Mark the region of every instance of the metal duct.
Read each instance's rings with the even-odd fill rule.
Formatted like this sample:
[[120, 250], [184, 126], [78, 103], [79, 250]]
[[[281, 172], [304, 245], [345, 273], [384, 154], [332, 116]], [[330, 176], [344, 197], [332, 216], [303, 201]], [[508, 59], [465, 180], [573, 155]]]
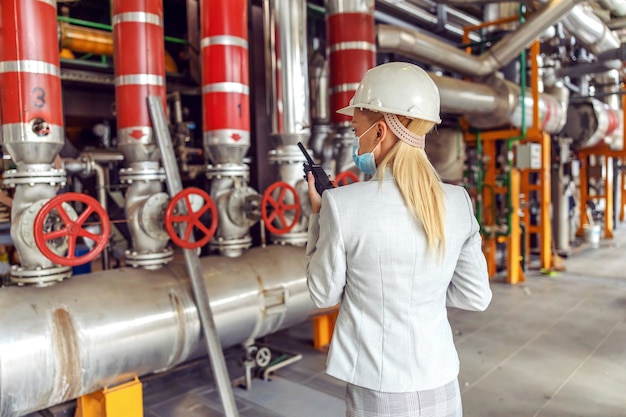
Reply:
[[577, 5], [571, 11], [562, 21], [564, 27], [570, 35], [574, 36], [578, 41], [582, 45], [595, 55], [607, 51], [613, 50], [620, 47], [620, 40], [589, 7], [581, 5]]
[[202, 37], [201, 44], [202, 74], [204, 149], [213, 164], [241, 164], [250, 146], [249, 58], [248, 53], [248, 15], [247, 0], [201, 1], [201, 29]]
[[463, 132], [459, 129], [442, 128], [431, 132], [426, 135], [426, 151], [428, 158], [435, 168], [443, 181], [450, 182], [462, 182], [464, 177], [465, 161], [466, 157], [465, 150], [466, 146], [463, 137]]
[[620, 125], [620, 117], [618, 112], [599, 100], [593, 98], [581, 103], [571, 103], [568, 108], [567, 117], [567, 122], [563, 131], [564, 135], [572, 138], [574, 142], [571, 146], [577, 149], [583, 148], [592, 147], [603, 141], [614, 132], [615, 132]]
[[[0, 417], [17, 417], [58, 404], [97, 390], [124, 382], [134, 377], [169, 369], [182, 362], [205, 355], [199, 321], [184, 264], [178, 262], [156, 271], [121, 269], [93, 273], [86, 279], [75, 279], [49, 288], [0, 288], [0, 329]], [[287, 245], [252, 249], [239, 258], [209, 257], [202, 259], [202, 268], [221, 345], [227, 347], [247, 342], [304, 321], [317, 311], [311, 302], [306, 285], [304, 251]]]
[[[430, 1], [383, 0], [376, 0], [376, 7], [377, 9], [375, 13], [376, 20], [382, 23], [394, 24], [394, 18], [384, 12], [387, 11], [391, 14], [400, 14], [404, 17], [408, 17], [415, 22], [415, 26], [425, 30], [429, 29], [441, 35], [451, 37], [450, 35], [460, 38], [463, 34], [463, 27], [479, 25], [481, 21], [468, 14], [456, 9]], [[469, 34], [471, 41], [479, 41], [480, 37], [474, 33]], [[437, 10], [437, 14], [430, 13], [433, 10]]]
[[400, 54], [414, 59], [425, 64], [436, 65], [444, 69], [468, 76], [482, 77], [493, 73], [502, 67], [510, 63], [519, 53], [548, 28], [556, 23], [566, 15], [579, 0], [553, 0], [533, 15], [517, 30], [506, 35], [494, 46], [478, 57], [470, 55], [459, 49], [420, 33], [416, 31], [384, 25], [377, 25], [377, 44], [380, 52], [390, 52]]
[[[482, 129], [492, 129], [511, 124], [517, 127], [521, 127], [520, 86], [506, 80], [492, 79], [489, 84], [479, 84], [443, 76], [438, 76], [431, 73], [431, 77], [437, 85], [440, 95], [442, 113], [464, 114], [471, 126]], [[539, 109], [542, 129], [549, 133], [557, 133], [562, 129], [565, 122], [565, 109], [560, 99], [547, 94], [540, 94]], [[525, 113], [526, 127], [532, 127], [532, 113], [533, 101], [531, 96], [527, 95], [525, 101], [526, 106]]]
[[501, 89], [497, 89], [492, 86], [485, 84], [481, 84], [444, 76], [439, 76], [433, 73], [428, 73], [436, 84], [439, 90], [442, 113], [462, 114], [471, 115], [490, 115], [494, 120], [499, 120], [498, 124], [504, 123], [508, 118], [513, 105], [514, 98], [510, 96], [508, 91]]
[[604, 102], [617, 113], [619, 125], [613, 132], [610, 137], [610, 147], [614, 150], [623, 150], [624, 145], [623, 130], [624, 129], [620, 128], [623, 124], [623, 113], [621, 110], [622, 98], [621, 93], [620, 76], [620, 72], [614, 70], [598, 75], [597, 80], [599, 85], [603, 86], [602, 93], [604, 96]]
[[626, 16], [626, 0], [600, 0], [599, 2], [602, 6], [611, 11], [613, 15], [623, 17], [621, 16]]
[[267, 72], [268, 78], [268, 84], [272, 90], [268, 97], [271, 101], [270, 105], [272, 124], [272, 135], [280, 145], [294, 145], [299, 141], [306, 143], [310, 134], [309, 107], [309, 97], [307, 51], [306, 11], [304, 0], [294, 0], [286, 2], [281, 0], [264, 0], [266, 24], [266, 40], [269, 44], [266, 49], [267, 56], [266, 60], [272, 69]]

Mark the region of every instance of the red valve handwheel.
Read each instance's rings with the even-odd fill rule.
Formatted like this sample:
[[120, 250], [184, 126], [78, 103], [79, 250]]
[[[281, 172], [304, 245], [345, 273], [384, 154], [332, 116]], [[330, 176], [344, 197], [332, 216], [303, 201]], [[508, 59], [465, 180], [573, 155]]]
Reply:
[[344, 171], [336, 175], [335, 182], [336, 186], [340, 186], [345, 185], [356, 182], [359, 182], [358, 176], [354, 173], [350, 171]]
[[[37, 247], [45, 257], [59, 265], [68, 266], [77, 266], [82, 265], [96, 258], [106, 247], [110, 233], [110, 222], [106, 211], [95, 199], [85, 194], [69, 192], [54, 197], [44, 204], [36, 216], [34, 222], [34, 236]], [[69, 202], [82, 202], [85, 206], [85, 210], [73, 221], [62, 205]], [[84, 255], [76, 256], [75, 252], [77, 237], [87, 238], [95, 242], [92, 249]], [[67, 236], [68, 242], [67, 254], [63, 256], [59, 255], [49, 246], [47, 242]], [[48, 232], [44, 230], [46, 220], [54, 209], [63, 223], [62, 228]], [[98, 235], [82, 227], [92, 213], [96, 214], [100, 217], [101, 231]]]
[[[283, 234], [287, 233], [296, 225], [299, 220], [300, 214], [300, 201], [296, 191], [290, 184], [283, 182], [276, 182], [269, 187], [264, 194], [261, 204], [261, 211], [262, 219], [268, 229], [275, 234]], [[293, 210], [293, 220], [288, 224], [285, 213]], [[285, 198], [288, 191], [293, 196], [293, 203], [285, 203]], [[276, 227], [271, 223], [278, 217], [282, 227]], [[278, 198], [274, 199], [271, 195], [277, 190], [279, 190]]]
[[[165, 227], [172, 241], [179, 246], [186, 249], [197, 249], [207, 244], [213, 237], [216, 231], [218, 222], [217, 209], [211, 197], [204, 191], [198, 188], [191, 187], [183, 190], [174, 196], [168, 204], [165, 213]], [[190, 199], [190, 195], [196, 195], [200, 197], [204, 200], [203, 206], [197, 211], [193, 211]], [[211, 223], [208, 228], [201, 222], [200, 217], [208, 210], [211, 214]], [[184, 236], [180, 237], [176, 231], [173, 224], [182, 223], [186, 225]], [[203, 239], [195, 240], [191, 239], [194, 228], [199, 229], [204, 235]], [[186, 214], [176, 213], [176, 208], [181, 200], [183, 200], [186, 208]]]

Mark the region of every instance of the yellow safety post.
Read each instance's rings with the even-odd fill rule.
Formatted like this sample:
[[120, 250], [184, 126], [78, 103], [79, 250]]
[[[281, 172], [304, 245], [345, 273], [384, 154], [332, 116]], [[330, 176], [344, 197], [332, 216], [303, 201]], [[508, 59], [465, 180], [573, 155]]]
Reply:
[[540, 268], [551, 268], [553, 255], [552, 248], [551, 207], [550, 166], [551, 168], [551, 139], [549, 134], [543, 133], [541, 138], [542, 156], [542, 163], [540, 175], [541, 177], [540, 186], [541, 184], [540, 193]]
[[143, 396], [142, 385], [138, 378], [131, 381], [112, 388], [104, 388], [103, 390], [82, 396], [77, 401], [77, 407], [75, 417], [143, 417]]
[[315, 317], [313, 320], [313, 330], [314, 334], [313, 340], [314, 348], [319, 350], [324, 348], [328, 346], [332, 340], [332, 336], [334, 329], [336, 319], [338, 315], [338, 310], [333, 312], [319, 316]]
[[622, 189], [619, 191], [623, 194], [621, 199], [622, 203], [620, 204], [619, 213], [619, 221], [622, 222], [624, 221], [624, 205], [626, 205], [626, 184], [624, 184], [624, 181], [626, 181], [626, 172], [625, 174], [623, 170], [621, 174], [622, 178], [621, 185], [622, 183]]
[[520, 218], [519, 214], [520, 210], [520, 191], [521, 175], [519, 169], [512, 169], [510, 173], [511, 214], [510, 229], [508, 249], [508, 268], [507, 283], [512, 284], [516, 284], [525, 280], [521, 264], [521, 235]]
[[613, 220], [614, 206], [613, 191], [614, 185], [613, 176], [614, 178], [613, 169], [613, 156], [605, 155], [604, 161], [606, 165], [606, 174], [604, 179], [605, 183], [604, 185], [605, 201], [605, 229], [604, 238], [613, 238]]

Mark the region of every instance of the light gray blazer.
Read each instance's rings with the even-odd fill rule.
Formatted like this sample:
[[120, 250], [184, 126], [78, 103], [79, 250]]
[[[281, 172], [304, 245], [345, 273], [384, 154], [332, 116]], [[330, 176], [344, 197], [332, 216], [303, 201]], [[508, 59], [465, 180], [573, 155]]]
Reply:
[[481, 249], [481, 238], [469, 196], [462, 187], [443, 184], [446, 199], [445, 256], [439, 261], [428, 251], [423, 227], [417, 223], [406, 206], [391, 174], [388, 170], [380, 187], [378, 178], [323, 192], [321, 213], [310, 216], [306, 251], [308, 287], [313, 301], [320, 308], [341, 304], [327, 360], [327, 373], [341, 380], [370, 389], [385, 392], [408, 392], [435, 388], [446, 384], [458, 376], [459, 362], [447, 316], [446, 305], [468, 310], [484, 310], [490, 302], [491, 295], [485, 258]]

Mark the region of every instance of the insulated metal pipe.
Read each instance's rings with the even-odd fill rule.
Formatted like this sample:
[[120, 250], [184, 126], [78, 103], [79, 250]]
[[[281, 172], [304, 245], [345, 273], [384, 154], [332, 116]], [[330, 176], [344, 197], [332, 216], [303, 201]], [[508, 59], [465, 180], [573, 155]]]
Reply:
[[146, 101], [147, 96], [156, 95], [162, 97], [163, 105], [166, 109], [166, 96], [164, 54], [163, 9], [162, 0], [112, 0], [112, 14], [114, 43], [116, 108], [119, 149], [123, 152], [127, 163], [150, 161], [159, 161], [159, 153], [153, 137], [152, 125]]
[[272, 69], [267, 72], [269, 86], [271, 86], [271, 92], [268, 97], [271, 101], [270, 108], [272, 120], [272, 134], [277, 144], [288, 145], [294, 145], [299, 141], [306, 143], [310, 134], [308, 70], [306, 16], [305, 0], [297, 0], [285, 1], [279, 0], [264, 0], [266, 27], [266, 40], [269, 44], [266, 49], [267, 56], [266, 60]]
[[326, 5], [327, 14], [326, 19], [328, 46], [330, 97], [330, 115], [332, 123], [337, 124], [349, 125], [351, 117], [336, 113], [338, 109], [346, 106], [354, 95], [360, 81], [368, 70], [376, 65], [376, 47], [374, 21], [374, 0], [327, 0]]
[[2, 125], [2, 144], [11, 157], [15, 164], [51, 164], [63, 145], [64, 137], [59, 53], [57, 44], [56, 1], [24, 0], [3, 0], [0, 6], [0, 91], [0, 118]]
[[[172, 262], [162, 269], [149, 271], [126, 268], [92, 273], [88, 279], [75, 279], [47, 288], [0, 287], [0, 417], [19, 417], [146, 374], [169, 369], [183, 362], [206, 354], [199, 321], [184, 263]], [[304, 251], [291, 245], [251, 249], [236, 259], [224, 257], [206, 257], [201, 259], [202, 271], [221, 346], [225, 348], [244, 343], [302, 322], [317, 312], [310, 299], [306, 285]]]
[[205, 151], [213, 164], [223, 164], [228, 163], [241, 164], [250, 144], [249, 60], [248, 53], [248, 15], [247, 0], [221, 0], [217, 1], [204, 1], [200, 3], [201, 19], [201, 41], [204, 147]]
[[478, 57], [469, 55], [453, 46], [413, 30], [385, 25], [377, 25], [377, 44], [380, 51], [399, 53], [423, 63], [437, 65], [447, 70], [453, 71], [463, 75], [479, 77], [486, 76], [509, 64], [516, 56], [545, 30], [559, 21], [577, 4], [580, 0], [552, 0], [540, 10], [532, 15], [525, 24], [521, 25], [519, 29], [506, 35], [494, 46]]
[[[441, 97], [441, 111], [445, 113], [462, 114], [466, 116], [470, 126], [484, 129], [497, 128], [509, 124], [519, 127], [521, 123], [521, 99], [519, 86], [506, 80], [491, 80], [491, 84], [479, 84], [429, 73], [431, 77], [437, 86]], [[549, 133], [557, 133], [562, 129], [566, 118], [566, 110], [559, 99], [549, 94], [539, 94], [539, 105], [541, 128]], [[525, 109], [526, 126], [532, 126], [532, 113], [533, 101], [532, 97], [525, 96]]]

